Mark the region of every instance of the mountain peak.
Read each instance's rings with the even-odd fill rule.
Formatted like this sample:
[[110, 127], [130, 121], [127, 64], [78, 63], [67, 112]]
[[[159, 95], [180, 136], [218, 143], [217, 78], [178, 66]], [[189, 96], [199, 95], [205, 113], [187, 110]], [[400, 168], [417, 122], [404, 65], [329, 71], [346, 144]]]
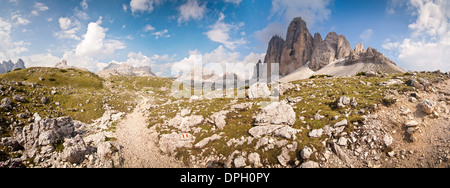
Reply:
[[17, 59], [19, 60], [15, 63], [12, 62], [12, 60], [6, 61], [2, 61], [4, 62], [0, 63], [0, 74], [9, 72], [16, 69], [26, 69], [24, 61], [21, 59]]
[[[312, 71], [316, 72], [329, 65], [333, 62], [344, 62], [345, 65], [357, 63], [376, 64], [382, 66], [387, 63], [391, 66], [396, 64], [387, 58], [375, 49], [369, 46], [365, 51], [363, 44], [359, 43], [353, 51], [349, 43], [344, 34], [339, 35], [335, 32], [329, 32], [323, 41], [320, 33], [315, 33], [313, 38], [308, 29], [306, 22], [300, 17], [296, 17], [290, 22], [287, 32], [285, 40], [278, 36], [273, 36], [269, 43], [264, 63], [279, 63], [279, 73], [281, 76], [285, 76], [307, 65]], [[402, 70], [400, 67], [395, 67], [395, 71]], [[392, 69], [386, 68], [387, 71]]]

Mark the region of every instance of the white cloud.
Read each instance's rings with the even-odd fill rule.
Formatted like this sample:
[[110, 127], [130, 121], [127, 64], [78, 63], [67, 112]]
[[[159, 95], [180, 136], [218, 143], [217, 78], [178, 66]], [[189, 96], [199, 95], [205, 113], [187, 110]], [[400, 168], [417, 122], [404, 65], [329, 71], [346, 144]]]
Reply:
[[158, 38], [163, 37], [167, 38], [171, 36], [172, 35], [167, 34], [168, 32], [168, 30], [167, 29], [163, 29], [165, 30], [154, 32], [155, 33], [151, 33], [151, 35], [154, 35], [156, 39], [160, 39]]
[[98, 21], [89, 23], [87, 33], [83, 36], [83, 40], [77, 45], [76, 50], [76, 55], [83, 56], [93, 57], [98, 58], [104, 58], [114, 54], [116, 50], [124, 49], [126, 47], [125, 44], [120, 41], [111, 39], [106, 39], [106, 33], [108, 29], [104, 28], [100, 26], [101, 22], [101, 16]]
[[23, 17], [23, 16], [16, 12], [17, 13], [12, 13], [11, 15], [11, 19], [14, 24], [17, 25], [29, 25], [27, 24], [31, 23], [31, 21]]
[[160, 55], [154, 54], [151, 58], [152, 60], [165, 62], [169, 62], [174, 60], [174, 58], [176, 55], [169, 56], [168, 54]]
[[64, 17], [60, 17], [58, 20], [61, 31], [54, 33], [54, 36], [60, 39], [68, 39], [81, 40], [81, 38], [75, 34], [80, 30], [81, 26], [81, 23], [77, 20], [72, 21], [70, 18]]
[[202, 65], [202, 57], [201, 53], [196, 50], [189, 52], [189, 57], [186, 57], [180, 61], [173, 63], [171, 67], [171, 75], [176, 76], [176, 75], [185, 74], [191, 72], [194, 67], [201, 67]]
[[35, 2], [34, 7], [34, 9], [31, 13], [32, 15], [37, 16], [39, 15], [39, 12], [43, 12], [49, 10], [49, 7], [44, 4], [45, 3]]
[[143, 55], [142, 52], [137, 53], [131, 52], [128, 55], [128, 59], [124, 62], [111, 61], [114, 63], [118, 63], [121, 64], [123, 63], [136, 67], [151, 66], [156, 62], [152, 60], [152, 59], [147, 56]]
[[374, 31], [372, 29], [368, 29], [364, 31], [360, 36], [360, 38], [366, 41], [370, 39], [373, 35]]
[[53, 67], [57, 64], [55, 63], [61, 62], [62, 59], [53, 55], [49, 53], [45, 53], [47, 54], [37, 54], [29, 56], [23, 57], [22, 58], [25, 63], [25, 66], [28, 67]]
[[300, 16], [307, 24], [311, 28], [318, 21], [322, 21], [328, 19], [331, 13], [331, 9], [327, 7], [331, 4], [331, 0], [272, 0], [272, 5], [269, 18], [274, 20], [273, 22], [269, 23], [267, 27], [261, 30], [255, 32], [256, 37], [266, 45], [270, 39], [274, 35], [278, 35], [284, 37], [286, 33], [286, 29], [293, 18]]
[[10, 35], [11, 33], [12, 24], [4, 20], [0, 17], [0, 41], [2, 41], [0, 47], [0, 59], [10, 59], [16, 55], [29, 50], [24, 46], [30, 45], [30, 44], [23, 41], [17, 41], [19, 42], [13, 41], [13, 40]]
[[396, 13], [396, 9], [397, 9], [404, 6], [408, 0], [388, 0], [387, 2], [386, 13], [391, 15]]
[[[154, 10], [154, 6], [157, 5], [161, 4], [164, 1], [162, 0], [131, 0], [130, 4], [130, 8], [132, 12], [132, 13], [139, 12], [146, 12], [150, 13]], [[125, 11], [125, 8], [124, 9]]]
[[[225, 71], [229, 73], [235, 73], [244, 78], [247, 70], [250, 77], [253, 73], [254, 66], [259, 60], [264, 58], [266, 54], [259, 54], [251, 53], [242, 59], [240, 52], [232, 52], [228, 50], [223, 46], [219, 46], [218, 48], [209, 53], [202, 54], [196, 50], [189, 52], [189, 57], [186, 57], [180, 61], [171, 64], [171, 75], [175, 76], [182, 72], [183, 74], [188, 73], [195, 69], [202, 67], [210, 71], [214, 71], [215, 74], [223, 74]], [[231, 69], [226, 70], [222, 70], [222, 66], [217, 66], [218, 64], [229, 67], [228, 65], [233, 65]]]
[[87, 0], [82, 0], [82, 2], [80, 4], [83, 10], [84, 10], [88, 9], [88, 5]]
[[125, 13], [126, 11], [127, 13], [128, 7], [126, 4], [123, 4], [122, 7]]
[[79, 10], [76, 6], [74, 9], [74, 15], [80, 19], [85, 20], [91, 19], [90, 18], [86, 12], [84, 11]]
[[450, 71], [450, 62], [447, 60], [450, 59], [450, 25], [449, 21], [450, 17], [450, 2], [446, 1], [436, 0], [432, 1], [428, 0], [410, 0], [408, 4], [414, 11], [411, 16], [417, 16], [416, 20], [408, 26], [413, 33], [402, 41], [391, 42], [390, 40], [386, 40], [383, 45], [383, 48], [390, 51], [390, 52], [398, 55], [398, 64], [403, 67], [409, 70], [435, 70], [439, 69], [443, 71]]
[[146, 32], [150, 31], [154, 31], [156, 29], [154, 27], [149, 24], [145, 25], [147, 26], [144, 26], [144, 31]]
[[184, 4], [179, 7], [178, 8], [180, 14], [178, 18], [178, 23], [186, 22], [190, 20], [191, 19], [199, 20], [203, 17], [206, 12], [206, 2], [202, 5], [200, 7], [198, 0], [188, 0], [186, 4]]
[[16, 23], [20, 25], [26, 25], [30, 23], [30, 21], [29, 20], [22, 17], [17, 17], [17, 22]]
[[78, 55], [77, 53], [72, 50], [73, 51], [69, 51], [65, 52], [62, 59], [63, 59], [67, 61], [69, 66], [73, 66], [81, 68], [85, 68], [89, 70], [89, 71], [96, 72], [102, 69], [106, 66], [106, 63], [97, 60], [97, 59], [90, 57], [82, 55]]
[[224, 0], [224, 2], [230, 3], [234, 3], [234, 4], [238, 5], [243, 1], [241, 0]]
[[[210, 26], [210, 30], [209, 31], [205, 33], [208, 37], [211, 40], [222, 44], [226, 47], [232, 50], [234, 50], [236, 47], [247, 43], [247, 41], [243, 38], [237, 39], [235, 40], [231, 39], [230, 34], [229, 34], [232, 30], [236, 31], [235, 30], [239, 29], [239, 26], [234, 24], [228, 24], [224, 22], [225, 17], [223, 13], [220, 13], [219, 19], [218, 19], [214, 25]], [[242, 26], [244, 25], [242, 24], [238, 24]]]
[[59, 19], [59, 23], [60, 27], [62, 30], [66, 30], [70, 28], [68, 27], [70, 27], [72, 22], [69, 18], [65, 17], [60, 17]]

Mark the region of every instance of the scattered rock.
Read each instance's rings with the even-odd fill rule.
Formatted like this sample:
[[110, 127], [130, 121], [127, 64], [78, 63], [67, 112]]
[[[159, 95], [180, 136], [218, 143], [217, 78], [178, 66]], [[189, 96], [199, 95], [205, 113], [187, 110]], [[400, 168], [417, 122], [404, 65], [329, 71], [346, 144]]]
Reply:
[[424, 88], [422, 84], [421, 84], [417, 81], [415, 79], [411, 79], [407, 81], [406, 80], [406, 85], [414, 87], [418, 89], [422, 89]]
[[170, 154], [172, 154], [179, 148], [191, 148], [193, 147], [192, 143], [195, 141], [195, 137], [191, 134], [187, 133], [188, 134], [182, 133], [184, 134], [178, 133], [171, 133], [173, 134], [169, 134], [161, 135], [159, 142], [159, 146], [162, 152]]
[[230, 111], [219, 111], [221, 112], [214, 113], [211, 117], [212, 120], [215, 126], [220, 130], [222, 130], [226, 125], [226, 120], [225, 122], [226, 116], [229, 112]]
[[208, 137], [202, 140], [196, 144], [195, 145], [194, 147], [197, 148], [202, 148], [208, 144], [209, 142], [221, 139], [221, 136], [216, 134], [215, 134], [210, 137]]
[[419, 124], [417, 121], [413, 120], [409, 121], [408, 120], [405, 124], [406, 127], [417, 127]]
[[324, 130], [322, 129], [315, 129], [311, 131], [308, 135], [309, 137], [318, 138], [322, 136]]
[[393, 143], [393, 137], [388, 134], [386, 134], [385, 136], [384, 134], [383, 140], [385, 145], [388, 147]]
[[283, 147], [282, 150], [281, 154], [277, 157], [279, 163], [283, 166], [287, 166], [289, 161], [291, 160], [291, 158], [289, 154], [289, 150], [285, 147]]
[[62, 159], [65, 161], [72, 163], [81, 163], [84, 159], [85, 155], [87, 151], [87, 148], [81, 136], [77, 134], [74, 138], [66, 140], [63, 145], [64, 149], [62, 153]]
[[344, 137], [340, 137], [337, 143], [338, 145], [343, 146], [347, 146], [348, 139]]
[[13, 96], [13, 98], [15, 101], [22, 102], [26, 102], [26, 101], [25, 97], [19, 94], [17, 94]]
[[239, 111], [243, 111], [247, 110], [252, 107], [252, 103], [239, 103], [241, 104], [236, 104], [231, 106], [231, 110], [232, 109]]
[[398, 85], [405, 83], [401, 80], [399, 79], [390, 79], [387, 81], [381, 82], [380, 85], [383, 86]]
[[351, 160], [347, 154], [342, 150], [338, 144], [333, 144], [332, 146], [333, 150], [339, 158], [343, 161], [348, 164], [351, 164]]
[[172, 119], [168, 121], [168, 125], [171, 126], [172, 126], [184, 132], [190, 132], [192, 127], [194, 127], [199, 124], [204, 120], [202, 115], [195, 115], [186, 117], [182, 117], [178, 115]]
[[259, 168], [263, 167], [263, 166], [260, 160], [260, 156], [259, 154], [255, 152], [256, 153], [251, 153], [248, 155], [248, 159], [249, 163], [253, 165], [255, 168]]
[[350, 101], [351, 99], [350, 98], [345, 96], [341, 96], [338, 100], [337, 103], [337, 107], [340, 108], [344, 108], [348, 105], [349, 105], [351, 101]]
[[316, 120], [320, 120], [326, 116], [321, 115], [318, 113], [317, 112], [314, 116], [315, 121]]
[[190, 114], [191, 112], [191, 110], [189, 109], [183, 109], [180, 111], [180, 115], [183, 117]]
[[418, 107], [424, 112], [427, 114], [432, 114], [436, 105], [436, 102], [433, 101], [428, 99], [426, 99], [420, 103]]
[[274, 134], [274, 136], [281, 137], [286, 139], [290, 139], [295, 140], [297, 138], [296, 135], [297, 134], [302, 131], [300, 130], [294, 129], [288, 126], [284, 126], [284, 127], [277, 129], [273, 132]]
[[285, 126], [281, 125], [268, 125], [266, 126], [258, 126], [254, 127], [249, 130], [249, 134], [254, 137], [261, 137], [265, 135], [271, 135], [274, 131], [283, 127]]
[[7, 97], [1, 100], [0, 109], [5, 109], [7, 111], [11, 110], [12, 108], [11, 104], [13, 103], [11, 102], [10, 98]]
[[303, 99], [303, 98], [299, 96], [300, 97], [291, 98], [293, 97], [288, 97], [288, 101], [291, 103], [298, 103], [302, 101]]
[[312, 149], [306, 146], [301, 150], [300, 154], [302, 158], [302, 159], [307, 160], [308, 160], [313, 152]]
[[248, 91], [248, 95], [249, 99], [264, 98], [268, 98], [271, 94], [271, 93], [267, 85], [267, 84], [258, 82], [249, 87]]
[[246, 166], [246, 161], [245, 157], [244, 157], [240, 155], [241, 156], [236, 157], [234, 160], [234, 164], [235, 168], [241, 168]]
[[379, 74], [377, 72], [373, 71], [369, 71], [365, 73], [365, 76], [368, 77], [379, 77]]
[[296, 119], [296, 115], [292, 107], [284, 101], [280, 103], [278, 102], [274, 102], [267, 106], [256, 116], [254, 125], [258, 126], [275, 125], [287, 125], [291, 126], [295, 123]]
[[345, 119], [340, 121], [336, 123], [335, 123], [333, 127], [335, 128], [345, 126], [349, 125], [348, 124], [348, 123], [347, 119]]
[[320, 168], [318, 163], [313, 161], [308, 161], [304, 163], [303, 163], [298, 167], [300, 168]]
[[41, 99], [41, 103], [45, 105], [46, 104], [50, 101], [49, 100], [47, 97], [42, 97]]

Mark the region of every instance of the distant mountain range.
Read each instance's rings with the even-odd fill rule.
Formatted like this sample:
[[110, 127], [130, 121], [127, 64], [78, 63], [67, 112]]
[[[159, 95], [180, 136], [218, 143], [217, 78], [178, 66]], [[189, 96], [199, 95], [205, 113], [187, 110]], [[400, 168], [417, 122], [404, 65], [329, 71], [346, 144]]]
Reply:
[[15, 63], [14, 64], [11, 60], [7, 61], [3, 61], [0, 65], [0, 74], [9, 72], [16, 69], [20, 68], [21, 69], [26, 69], [25, 64], [22, 59], [17, 59], [19, 60]]
[[[373, 48], [364, 49], [363, 44], [359, 43], [353, 50], [344, 35], [339, 35], [334, 32], [330, 32], [323, 41], [320, 33], [315, 33], [313, 37], [310, 33], [304, 20], [300, 17], [296, 17], [290, 24], [287, 31], [286, 40], [278, 36], [273, 36], [268, 45], [268, 49], [264, 61], [257, 63], [255, 70], [264, 70], [254, 72], [254, 77], [264, 77], [268, 75], [278, 74], [282, 77], [290, 76], [289, 81], [300, 79], [308, 78], [313, 75], [326, 74], [336, 76], [354, 75], [359, 72], [368, 71], [391, 73], [406, 72], [402, 68], [398, 67], [395, 63]], [[275, 63], [279, 65], [279, 72], [272, 71], [270, 65]], [[294, 73], [296, 75], [289, 75]]]
[[128, 76], [156, 76], [152, 71], [150, 67], [149, 66], [139, 67], [134, 67], [130, 65], [122, 63], [123, 64], [115, 63], [110, 63], [109, 65], [102, 70], [97, 73], [99, 76], [104, 77], [108, 77], [113, 75]]

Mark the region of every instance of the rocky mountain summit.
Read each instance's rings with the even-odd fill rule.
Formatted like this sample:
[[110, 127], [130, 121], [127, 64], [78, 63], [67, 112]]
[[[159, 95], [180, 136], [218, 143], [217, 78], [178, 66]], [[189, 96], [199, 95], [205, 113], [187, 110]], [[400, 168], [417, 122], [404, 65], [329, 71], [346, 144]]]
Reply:
[[113, 63], [115, 62], [111, 63], [106, 67], [102, 70], [97, 73], [99, 76], [104, 77], [108, 77], [113, 75], [128, 76], [157, 76], [150, 70], [152, 69], [148, 66], [140, 67], [134, 67], [130, 65], [124, 63], [118, 64], [120, 63]]
[[14, 64], [11, 60], [7, 61], [3, 61], [0, 65], [0, 74], [9, 72], [16, 69], [26, 69], [25, 64], [22, 59], [17, 59], [19, 60], [15, 63]]
[[[355, 72], [370, 71], [388, 73], [393, 73], [406, 72], [378, 51], [370, 47], [366, 51], [360, 42], [353, 51], [345, 36], [332, 32], [328, 33], [323, 41], [320, 33], [315, 33], [313, 38], [308, 29], [306, 23], [300, 16], [293, 19], [288, 28], [285, 41], [279, 36], [275, 36], [269, 41], [268, 48], [264, 61], [264, 67], [274, 63], [279, 64], [279, 75], [286, 76], [292, 73], [301, 71], [305, 75], [313, 74], [335, 63], [341, 63], [340, 66], [346, 66], [337, 70], [328, 70], [332, 76], [341, 75], [351, 75]], [[340, 71], [344, 69], [354, 69], [350, 72]], [[359, 63], [363, 64], [359, 66], [351, 66]], [[297, 75], [302, 78], [306, 76]], [[308, 72], [304, 72], [307, 67]], [[269, 74], [270, 75], [271, 71], [267, 70]], [[369, 67], [365, 69], [360, 67]]]
[[75, 69], [84, 71], [88, 71], [88, 70], [84, 68], [80, 68], [75, 66], [69, 66], [67, 61], [66, 60], [62, 60], [62, 61], [57, 63], [56, 65], [55, 63], [55, 68], [62, 69]]

